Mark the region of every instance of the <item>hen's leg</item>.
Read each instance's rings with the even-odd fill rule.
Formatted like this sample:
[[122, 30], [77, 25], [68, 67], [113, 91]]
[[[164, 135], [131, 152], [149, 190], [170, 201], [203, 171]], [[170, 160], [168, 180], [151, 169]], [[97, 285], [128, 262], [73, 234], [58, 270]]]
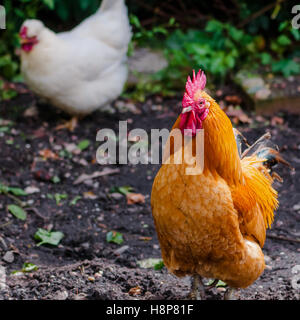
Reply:
[[197, 274], [193, 276], [192, 281], [192, 287], [190, 295], [191, 299], [200, 300], [204, 300], [205, 298], [205, 294], [204, 285], [202, 281], [202, 279], [200, 275]]
[[56, 130], [67, 129], [72, 132], [73, 132], [76, 127], [78, 123], [78, 117], [73, 117], [68, 121], [67, 121], [64, 123], [60, 125], [59, 125], [55, 128]]

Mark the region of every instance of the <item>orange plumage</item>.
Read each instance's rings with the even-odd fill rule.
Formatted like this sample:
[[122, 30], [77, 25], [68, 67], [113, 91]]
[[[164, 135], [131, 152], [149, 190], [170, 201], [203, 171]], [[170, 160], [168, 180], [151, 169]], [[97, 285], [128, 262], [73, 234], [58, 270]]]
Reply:
[[[271, 186], [273, 180], [263, 165], [263, 160], [255, 156], [247, 157], [240, 159], [231, 123], [229, 119], [216, 102], [202, 89], [196, 90], [193, 94], [193, 98], [196, 102], [204, 99], [209, 107], [207, 117], [200, 124], [204, 130], [204, 168], [202, 173], [195, 175], [187, 175], [185, 169], [191, 166], [184, 163], [180, 164], [172, 164], [174, 159], [174, 146], [171, 140], [170, 163], [162, 165], [153, 183], [151, 199], [152, 210], [164, 262], [168, 269], [177, 276], [193, 275], [197, 274], [205, 277], [223, 280], [232, 288], [245, 288], [254, 282], [263, 272], [265, 265], [262, 250], [266, 235], [266, 228], [273, 222], [273, 213], [277, 206], [277, 193]], [[181, 128], [181, 114], [172, 128]], [[196, 136], [191, 137], [194, 153], [196, 146]]]

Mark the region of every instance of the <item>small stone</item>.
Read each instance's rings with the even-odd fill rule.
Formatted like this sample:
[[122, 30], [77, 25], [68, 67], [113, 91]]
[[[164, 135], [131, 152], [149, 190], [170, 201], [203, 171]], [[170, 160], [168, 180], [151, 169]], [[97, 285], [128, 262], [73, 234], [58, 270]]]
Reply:
[[104, 271], [100, 270], [98, 272], [94, 274], [94, 277], [97, 279], [103, 276], [103, 272]]
[[123, 195], [119, 193], [111, 193], [110, 195], [113, 199], [118, 200], [122, 199], [123, 197]]
[[120, 255], [129, 249], [129, 246], [127, 245], [125, 245], [115, 250], [114, 253], [116, 255]]
[[95, 278], [93, 276], [89, 276], [88, 279], [89, 281], [94, 282], [95, 282]]
[[3, 257], [3, 260], [8, 263], [12, 263], [14, 260], [14, 255], [12, 251], [7, 251]]
[[40, 189], [37, 187], [33, 186], [29, 186], [27, 187], [26, 187], [24, 191], [28, 194], [31, 194], [40, 192]]
[[58, 291], [60, 292], [56, 292], [56, 294], [50, 299], [55, 300], [66, 300], [68, 297], [68, 292], [66, 291]]
[[90, 248], [90, 244], [87, 242], [83, 243], [82, 242], [81, 246], [83, 249], [88, 250]]
[[300, 210], [300, 203], [297, 203], [299, 204], [295, 204], [293, 207], [293, 210], [298, 211]]
[[6, 249], [7, 251], [7, 245], [5, 241], [1, 236], [0, 238], [0, 243], [5, 251]]
[[24, 111], [23, 116], [26, 117], [34, 117], [38, 116], [38, 108], [34, 105], [32, 106], [31, 106]]
[[256, 99], [261, 100], [266, 100], [271, 94], [271, 90], [267, 88], [263, 88], [259, 90], [255, 93], [255, 95]]
[[88, 186], [93, 186], [93, 181], [90, 179], [86, 180], [83, 182], [83, 183]]

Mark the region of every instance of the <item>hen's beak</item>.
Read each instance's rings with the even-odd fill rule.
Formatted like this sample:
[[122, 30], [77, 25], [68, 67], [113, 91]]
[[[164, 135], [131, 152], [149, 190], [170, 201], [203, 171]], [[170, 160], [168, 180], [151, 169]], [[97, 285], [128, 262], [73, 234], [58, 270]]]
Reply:
[[30, 43], [32, 41], [30, 39], [21, 37], [20, 41], [21, 45]]

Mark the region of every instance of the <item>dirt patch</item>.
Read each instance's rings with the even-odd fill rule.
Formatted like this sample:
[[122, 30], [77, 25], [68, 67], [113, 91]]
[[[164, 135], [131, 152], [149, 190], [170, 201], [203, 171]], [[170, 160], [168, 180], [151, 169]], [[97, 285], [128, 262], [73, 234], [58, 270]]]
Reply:
[[[98, 144], [96, 140], [96, 132], [102, 128], [118, 129], [118, 120], [129, 120], [127, 129], [142, 128], [149, 132], [151, 128], [171, 128], [180, 107], [180, 97], [163, 101], [159, 96], [137, 106], [142, 114], [120, 113], [109, 115], [97, 112], [81, 121], [73, 133], [64, 130], [56, 131], [54, 127], [66, 117], [47, 105], [39, 105], [39, 114], [34, 117], [23, 117], [22, 112], [36, 101], [30, 93], [1, 106], [0, 118], [13, 121], [8, 130], [0, 131], [0, 183], [24, 189], [28, 186], [38, 188], [39, 192], [18, 198], [30, 203], [26, 221], [17, 220], [8, 212], [7, 206], [15, 201], [4, 194], [0, 194], [0, 265], [6, 269], [6, 286], [0, 293], [1, 299], [186, 299], [190, 286], [189, 278], [179, 279], [169, 274], [165, 268], [159, 270], [139, 268], [137, 261], [149, 258], [160, 258], [160, 251], [151, 214], [150, 197], [152, 183], [159, 165], [118, 165], [109, 167], [120, 169], [119, 173], [88, 180], [78, 185], [72, 184], [82, 173], [89, 174], [104, 169], [94, 161]], [[299, 115], [285, 113], [280, 115], [281, 120], [271, 125], [271, 117], [260, 118], [239, 128], [252, 142], [269, 128], [274, 140], [282, 149], [283, 156], [289, 160], [296, 170], [294, 175], [286, 168], [279, 168], [278, 172], [284, 179], [283, 184], [275, 183], [280, 195], [280, 206], [275, 216], [275, 222], [269, 234], [293, 239], [300, 238], [300, 211], [297, 206], [300, 202], [299, 170], [300, 166], [300, 150]], [[293, 267], [300, 264], [299, 242], [267, 238], [264, 250], [267, 267], [260, 279], [250, 287], [237, 293], [238, 299], [299, 299], [299, 289], [292, 288]], [[58, 247], [48, 246], [37, 246], [33, 236], [39, 227], [63, 232], [65, 236]], [[113, 197], [109, 191], [112, 187], [129, 186], [134, 187], [134, 192], [145, 194], [145, 204], [128, 205], [125, 196]], [[87, 138], [91, 144], [79, 154], [69, 157], [65, 150], [65, 144], [77, 144]], [[112, 229], [123, 234], [124, 242], [120, 245], [106, 242], [106, 233]], [[34, 263], [39, 267], [38, 271], [20, 275], [10, 274], [15, 270], [20, 270], [25, 262]], [[39, 152], [46, 149], [53, 151], [59, 158], [42, 160]], [[208, 299], [221, 299], [223, 289], [215, 289], [208, 294]], [[56, 202], [54, 194], [67, 194], [67, 198]], [[13, 261], [8, 262], [3, 258], [8, 251], [12, 253]], [[69, 204], [77, 196], [81, 197], [74, 205]], [[86, 191], [92, 198], [84, 198]], [[126, 245], [119, 254], [117, 250]], [[129, 290], [136, 287], [140, 288], [135, 291]]]

